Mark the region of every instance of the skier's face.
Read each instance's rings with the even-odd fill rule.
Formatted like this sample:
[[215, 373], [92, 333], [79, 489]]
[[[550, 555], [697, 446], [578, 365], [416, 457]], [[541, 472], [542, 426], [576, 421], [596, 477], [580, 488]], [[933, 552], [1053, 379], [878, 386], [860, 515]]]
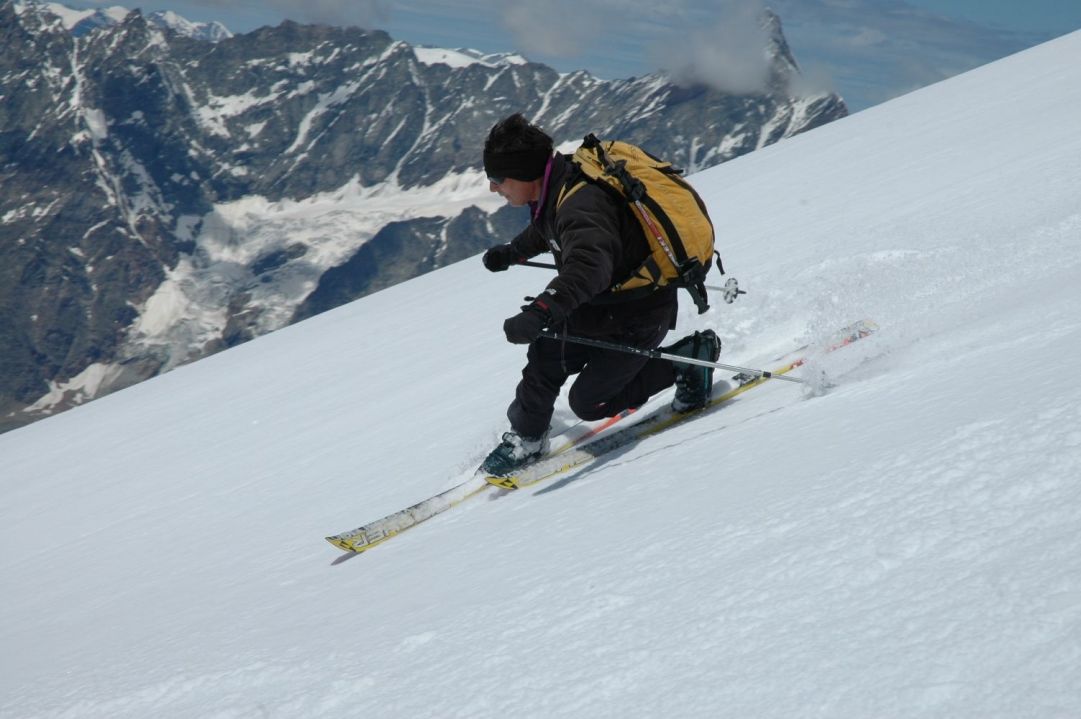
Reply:
[[509, 204], [516, 207], [525, 205], [539, 200], [541, 180], [527, 181], [522, 181], [511, 178], [489, 178], [489, 190], [502, 196]]

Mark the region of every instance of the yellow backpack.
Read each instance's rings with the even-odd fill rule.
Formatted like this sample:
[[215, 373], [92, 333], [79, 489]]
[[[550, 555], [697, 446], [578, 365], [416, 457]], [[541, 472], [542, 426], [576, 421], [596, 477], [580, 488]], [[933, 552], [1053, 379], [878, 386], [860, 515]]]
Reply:
[[632, 275], [613, 286], [612, 292], [649, 291], [671, 284], [689, 289], [700, 314], [709, 309], [706, 297], [705, 278], [715, 255], [722, 275], [724, 271], [714, 247], [714, 230], [705, 206], [697, 192], [680, 176], [682, 171], [633, 145], [622, 141], [601, 141], [590, 133], [573, 155], [572, 161], [584, 177], [575, 175], [562, 189], [556, 203], [557, 210], [567, 199], [589, 182], [612, 188], [630, 204], [631, 210], [642, 226], [651, 249], [650, 255]]

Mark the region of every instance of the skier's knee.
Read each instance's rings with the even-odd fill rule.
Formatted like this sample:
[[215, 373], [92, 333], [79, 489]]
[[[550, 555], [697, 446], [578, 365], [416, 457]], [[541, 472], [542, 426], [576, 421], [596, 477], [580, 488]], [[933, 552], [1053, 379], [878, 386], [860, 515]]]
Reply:
[[570, 407], [576, 416], [585, 421], [595, 421], [610, 416], [607, 402], [597, 402], [593, 400], [584, 400], [572, 392], [568, 398]]

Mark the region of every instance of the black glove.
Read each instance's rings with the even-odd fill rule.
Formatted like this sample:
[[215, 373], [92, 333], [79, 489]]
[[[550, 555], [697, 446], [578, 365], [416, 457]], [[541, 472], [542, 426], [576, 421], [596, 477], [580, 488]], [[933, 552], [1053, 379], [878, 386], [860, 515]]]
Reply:
[[506, 320], [503, 327], [508, 342], [515, 344], [529, 344], [540, 336], [542, 330], [550, 324], [552, 320], [551, 313], [542, 301], [534, 300], [531, 304], [524, 306], [519, 314]]
[[521, 263], [525, 258], [508, 243], [490, 248], [484, 254], [482, 258], [483, 264], [489, 271], [494, 272], [505, 271], [512, 265]]

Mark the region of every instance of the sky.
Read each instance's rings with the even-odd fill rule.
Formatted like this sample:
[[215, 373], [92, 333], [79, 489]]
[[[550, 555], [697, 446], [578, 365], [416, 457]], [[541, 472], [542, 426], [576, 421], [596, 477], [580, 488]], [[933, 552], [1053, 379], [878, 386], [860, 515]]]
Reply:
[[[488, 0], [245, 0], [225, 3], [209, 0], [147, 0], [129, 3], [147, 10], [171, 9], [193, 21], [219, 20], [234, 32], [244, 32], [288, 18], [301, 22], [358, 25], [386, 30], [398, 40], [441, 47], [468, 47], [488, 52], [517, 52], [562, 71], [586, 70], [606, 79], [627, 78], [681, 65], [745, 66], [739, 55], [746, 43], [745, 19], [767, 4], [761, 0], [550, 0], [544, 3], [492, 3]], [[795, 57], [814, 87], [840, 92], [853, 112], [1081, 28], [1081, 2], [982, 0], [772, 0], [768, 3], [780, 16]], [[69, 6], [84, 8], [123, 4], [109, 1], [69, 0]], [[719, 49], [716, 37], [727, 39]]]

